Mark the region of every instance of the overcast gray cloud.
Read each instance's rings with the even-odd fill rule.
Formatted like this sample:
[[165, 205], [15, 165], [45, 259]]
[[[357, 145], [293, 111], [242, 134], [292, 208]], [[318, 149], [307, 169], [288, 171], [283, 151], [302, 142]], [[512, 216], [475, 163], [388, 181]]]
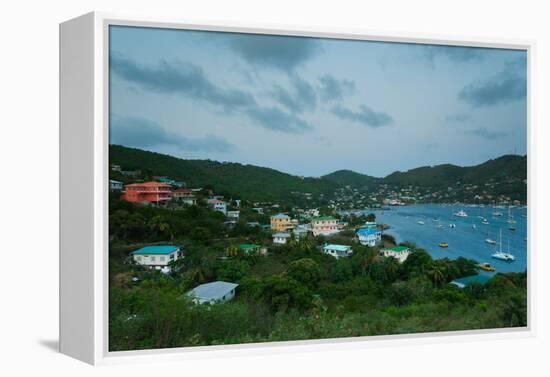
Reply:
[[526, 68], [526, 59], [523, 57], [506, 63], [504, 70], [498, 74], [488, 79], [471, 84], [463, 88], [458, 95], [459, 99], [475, 107], [480, 107], [489, 106], [521, 100], [526, 98], [527, 91]]
[[289, 90], [279, 85], [275, 85], [273, 90], [271, 93], [274, 99], [293, 113], [300, 113], [306, 110], [312, 111], [316, 108], [317, 102], [317, 94], [311, 84], [297, 75], [293, 74], [289, 76], [292, 88]]
[[482, 127], [474, 129], [465, 131], [466, 134], [475, 136], [480, 137], [487, 140], [494, 140], [501, 139], [507, 136], [508, 135], [504, 132], [500, 131], [494, 131], [488, 130], [485, 128]]
[[393, 118], [385, 112], [377, 112], [373, 110], [365, 105], [360, 105], [358, 111], [354, 111], [339, 105], [333, 107], [332, 112], [337, 116], [342, 119], [343, 119], [359, 123], [373, 128], [385, 126], [389, 125], [393, 122]]
[[234, 110], [243, 107], [251, 106], [256, 104], [253, 96], [241, 90], [222, 88], [212, 83], [206, 76], [203, 70], [199, 67], [189, 63], [181, 62], [174, 64], [162, 60], [158, 66], [140, 66], [133, 61], [115, 53], [111, 53], [110, 67], [114, 73], [129, 81], [133, 82], [147, 89], [159, 92], [179, 94], [198, 100], [203, 100], [222, 107], [227, 110]]
[[312, 129], [312, 126], [308, 123], [300, 118], [291, 114], [286, 113], [275, 107], [252, 107], [247, 110], [247, 115], [252, 119], [256, 121], [265, 128], [272, 130], [290, 133], [302, 133]]
[[[139, 119], [111, 124], [111, 141], [186, 158], [214, 159], [264, 166], [299, 175], [318, 176], [340, 169], [349, 169], [376, 176], [433, 163], [451, 163], [459, 165], [473, 165], [515, 150], [522, 154], [526, 153], [526, 51], [314, 38], [308, 38], [114, 26], [110, 30], [110, 111], [120, 115], [140, 116], [151, 121], [152, 125]], [[401, 153], [387, 147], [387, 139], [399, 146]], [[215, 152], [228, 149], [223, 142], [237, 145], [226, 154]], [[372, 158], [372, 163], [364, 162], [365, 147]]]
[[[209, 81], [201, 68], [189, 63], [170, 64], [163, 61], [156, 67], [139, 66], [131, 60], [112, 54], [111, 61], [111, 68], [113, 72], [125, 79], [141, 86], [145, 89], [168, 93], [180, 94], [195, 100], [203, 100], [215, 106], [219, 106], [227, 111], [237, 111], [246, 115], [257, 125], [270, 130], [292, 133], [300, 133], [312, 128], [309, 124], [294, 115], [286, 113], [276, 108], [266, 107], [259, 105], [252, 95], [241, 90], [220, 88]], [[278, 100], [289, 108], [302, 109], [313, 106], [315, 101], [315, 94], [309, 84], [303, 80], [295, 77], [294, 84], [296, 93], [294, 98], [281, 96]]]
[[230, 152], [236, 147], [219, 136], [207, 135], [201, 138], [188, 138], [176, 133], [166, 131], [161, 125], [151, 120], [140, 117], [111, 115], [110, 120], [110, 143], [123, 145], [140, 148], [149, 148], [161, 145], [173, 145], [184, 151]]
[[454, 114], [450, 114], [445, 117], [446, 121], [452, 123], [463, 123], [471, 121], [473, 119], [471, 115], [462, 113], [458, 113]]
[[434, 64], [437, 58], [444, 58], [457, 63], [462, 63], [470, 61], [478, 61], [483, 59], [488, 50], [483, 48], [479, 48], [458, 46], [432, 45], [415, 45], [421, 47], [417, 49], [421, 54], [430, 64]]
[[228, 37], [231, 48], [249, 63], [263, 67], [269, 67], [289, 72], [293, 70], [318, 54], [321, 50], [318, 39], [302, 37], [279, 36], [252, 34], [229, 34]]
[[339, 100], [348, 95], [352, 94], [356, 91], [356, 87], [354, 82], [347, 80], [339, 80], [328, 74], [327, 74], [320, 77], [319, 79], [321, 86], [321, 98], [325, 101]]

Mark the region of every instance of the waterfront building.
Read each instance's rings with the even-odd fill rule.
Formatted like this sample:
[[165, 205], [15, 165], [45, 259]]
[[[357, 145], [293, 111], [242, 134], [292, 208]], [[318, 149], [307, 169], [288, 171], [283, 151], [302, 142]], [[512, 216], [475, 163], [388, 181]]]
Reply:
[[369, 227], [365, 228], [358, 229], [356, 233], [360, 243], [363, 245], [373, 247], [379, 242], [381, 241], [381, 231], [375, 228]]

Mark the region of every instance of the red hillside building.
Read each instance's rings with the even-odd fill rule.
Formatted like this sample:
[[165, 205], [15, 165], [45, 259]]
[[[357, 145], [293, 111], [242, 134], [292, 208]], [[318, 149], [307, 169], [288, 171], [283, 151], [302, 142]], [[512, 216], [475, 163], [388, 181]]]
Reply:
[[172, 196], [171, 185], [152, 181], [151, 182], [137, 183], [126, 185], [122, 198], [128, 202], [137, 203], [141, 203], [145, 202], [159, 204], [171, 200]]

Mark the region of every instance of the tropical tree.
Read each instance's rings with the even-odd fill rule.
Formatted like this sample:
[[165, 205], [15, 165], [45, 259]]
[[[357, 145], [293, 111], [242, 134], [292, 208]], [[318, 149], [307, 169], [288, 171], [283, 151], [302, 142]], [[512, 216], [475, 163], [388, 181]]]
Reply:
[[437, 261], [433, 263], [428, 271], [428, 274], [432, 281], [432, 282], [438, 286], [440, 286], [445, 282], [446, 278], [446, 273], [445, 266], [441, 263], [437, 263]]

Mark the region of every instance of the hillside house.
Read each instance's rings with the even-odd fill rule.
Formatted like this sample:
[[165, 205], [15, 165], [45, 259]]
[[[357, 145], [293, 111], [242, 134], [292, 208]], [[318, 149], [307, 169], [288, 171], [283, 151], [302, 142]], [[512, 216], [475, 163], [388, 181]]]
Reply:
[[335, 234], [339, 232], [338, 223], [338, 219], [331, 217], [318, 217], [320, 218], [313, 219], [311, 223], [312, 232], [314, 236], [322, 235], [329, 236]]
[[109, 182], [109, 186], [111, 191], [122, 191], [124, 187], [123, 182], [122, 182], [115, 180], [110, 180]]
[[283, 245], [286, 244], [291, 237], [291, 234], [287, 232], [277, 232], [272, 235], [274, 245], [275, 244]]
[[193, 191], [189, 189], [185, 188], [178, 188], [172, 192], [172, 197], [176, 202], [187, 205], [196, 205], [197, 201], [196, 197]]
[[126, 185], [121, 199], [134, 203], [147, 203], [160, 204], [171, 200], [172, 194], [170, 185], [152, 181], [151, 182], [137, 183]]
[[215, 211], [217, 211], [222, 213], [225, 215], [227, 215], [227, 206], [226, 202], [223, 201], [218, 199], [209, 199], [207, 202], [208, 205]]
[[326, 244], [323, 248], [323, 252], [328, 255], [330, 255], [336, 258], [345, 257], [350, 256], [352, 253], [352, 247], [347, 245], [330, 244]]
[[366, 228], [362, 228], [357, 230], [356, 234], [360, 243], [363, 245], [373, 247], [379, 242], [381, 241], [381, 237], [382, 233], [379, 229], [368, 227]]
[[130, 253], [135, 263], [152, 268], [159, 269], [163, 269], [168, 266], [169, 263], [184, 257], [179, 247], [170, 245], [154, 245], [143, 247]]
[[238, 220], [240, 216], [240, 211], [238, 210], [229, 210], [231, 211], [227, 211], [227, 218], [235, 220]]
[[393, 257], [397, 259], [400, 263], [402, 263], [407, 259], [411, 252], [409, 248], [404, 246], [394, 246], [396, 247], [389, 248], [385, 248], [380, 250], [380, 254], [385, 257]]
[[276, 232], [283, 232], [291, 228], [292, 228], [291, 218], [288, 215], [280, 213], [275, 215], [271, 216], [270, 221], [271, 225], [271, 229]]
[[202, 284], [196, 287], [187, 293], [196, 304], [214, 304], [226, 302], [231, 300], [234, 298], [236, 289], [239, 284], [220, 281], [216, 281], [210, 283]]

